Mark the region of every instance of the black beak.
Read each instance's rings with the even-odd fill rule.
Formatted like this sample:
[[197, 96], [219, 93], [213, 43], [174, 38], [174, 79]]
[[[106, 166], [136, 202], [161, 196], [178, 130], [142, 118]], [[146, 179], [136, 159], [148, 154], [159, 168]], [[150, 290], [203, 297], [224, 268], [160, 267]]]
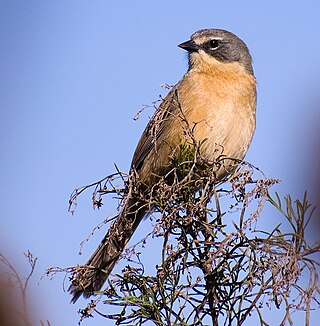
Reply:
[[199, 50], [199, 46], [192, 40], [190, 40], [185, 42], [184, 42], [178, 45], [181, 48], [189, 52], [197, 52]]

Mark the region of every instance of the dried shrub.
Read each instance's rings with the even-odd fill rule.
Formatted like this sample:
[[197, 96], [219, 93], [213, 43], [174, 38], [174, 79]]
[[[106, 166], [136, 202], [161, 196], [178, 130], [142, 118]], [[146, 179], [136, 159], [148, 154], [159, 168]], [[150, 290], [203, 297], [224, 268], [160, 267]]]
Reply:
[[[172, 156], [168, 174], [159, 180], [147, 194], [143, 191], [135, 170], [129, 176], [119, 171], [93, 184], [75, 190], [70, 199], [70, 210], [74, 212], [78, 196], [85, 190], [93, 187], [93, 206], [101, 208], [105, 194], [113, 194], [120, 199], [119, 210], [128, 192], [144, 199], [151, 212], [150, 217], [154, 226], [153, 231], [123, 253], [123, 258], [128, 260], [128, 264], [121, 273], [109, 278], [107, 286], [96, 300], [92, 300], [87, 307], [80, 311], [81, 319], [97, 314], [121, 324], [140, 325], [150, 321], [157, 325], [241, 325], [253, 314], [257, 314], [261, 325], [268, 325], [263, 313], [263, 307], [282, 307], [283, 316], [282, 325], [288, 322], [292, 324], [291, 315], [294, 310], [306, 310], [306, 325], [308, 325], [312, 304], [318, 305], [319, 292], [317, 267], [319, 263], [314, 257], [319, 251], [319, 243], [309, 245], [305, 238], [305, 230], [313, 212], [305, 194], [302, 201], [293, 201], [288, 195], [282, 201], [277, 193], [272, 199], [268, 189], [279, 180], [266, 178], [260, 170], [247, 163], [220, 156], [213, 164], [200, 155], [202, 144], [180, 142], [178, 154]], [[284, 232], [279, 224], [270, 232], [263, 230], [258, 231], [256, 226], [266, 202], [274, 206], [291, 227], [290, 232]], [[157, 271], [151, 275], [146, 275], [145, 266], [150, 263], [142, 260], [139, 251], [149, 249], [143, 244], [155, 237], [162, 239], [162, 253], [160, 261], [153, 263]], [[216, 174], [226, 161], [234, 163], [232, 175], [217, 182]], [[71, 280], [85, 265], [67, 268], [51, 268], [48, 273], [63, 271], [71, 274]], [[104, 313], [103, 308], [110, 310], [110, 306], [115, 313]], [[124, 182], [126, 186], [119, 186], [119, 180]]]

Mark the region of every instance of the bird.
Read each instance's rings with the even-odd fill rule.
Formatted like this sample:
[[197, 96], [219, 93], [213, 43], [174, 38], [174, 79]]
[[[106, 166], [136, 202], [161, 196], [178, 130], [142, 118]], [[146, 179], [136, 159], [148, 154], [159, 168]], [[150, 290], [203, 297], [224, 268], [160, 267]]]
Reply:
[[[247, 46], [240, 38], [231, 32], [221, 29], [202, 29], [192, 34], [189, 40], [177, 45], [188, 52], [188, 69], [179, 82], [170, 90], [149, 121], [138, 143], [132, 159], [131, 170], [134, 170], [143, 184], [147, 193], [160, 177], [166, 174], [172, 153], [179, 150], [179, 141], [185, 136], [186, 124], [191, 128], [193, 139], [199, 142], [205, 139], [201, 147], [201, 153], [210, 161], [215, 161], [218, 146], [225, 157], [242, 161], [252, 140], [256, 125], [256, 80], [254, 74], [251, 55]], [[82, 294], [86, 298], [99, 292], [109, 276], [124, 250], [128, 242], [148, 211], [148, 207], [138, 198], [128, 192], [122, 208], [100, 244], [83, 268], [73, 273], [69, 290], [72, 296], [71, 302], [75, 303]], [[216, 181], [221, 180], [226, 174], [230, 174], [227, 161], [224, 168], [217, 172]]]

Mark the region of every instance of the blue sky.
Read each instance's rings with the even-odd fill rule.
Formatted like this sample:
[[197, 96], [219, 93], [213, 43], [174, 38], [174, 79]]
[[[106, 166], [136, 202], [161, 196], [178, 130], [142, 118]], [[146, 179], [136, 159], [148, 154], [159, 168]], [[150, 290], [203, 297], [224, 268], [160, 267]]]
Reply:
[[[0, 4], [0, 90], [1, 94], [0, 145], [1, 154], [0, 177], [1, 182], [0, 229], [1, 252], [8, 255], [22, 273], [27, 267], [21, 252], [31, 250], [39, 259], [32, 292], [42, 305], [35, 318], [49, 319], [52, 325], [76, 325], [78, 321], [77, 311], [84, 303], [69, 305], [70, 296], [62, 289], [63, 275], [56, 277], [51, 281], [47, 278], [36, 284], [46, 268], [53, 266], [67, 266], [83, 263], [103, 236], [104, 230], [98, 233], [86, 247], [83, 256], [77, 256], [79, 245], [92, 228], [106, 217], [107, 209], [96, 212], [91, 210], [89, 194], [81, 199], [77, 212], [73, 217], [67, 212], [69, 196], [73, 189], [96, 180], [114, 171], [114, 161], [124, 171], [128, 170], [135, 146], [152, 110], [147, 110], [136, 123], [132, 118], [144, 104], [151, 104], [162, 92], [160, 84], [175, 84], [185, 72], [187, 67], [186, 53], [176, 46], [187, 39], [194, 31], [204, 28], [222, 28], [232, 31], [243, 39], [251, 50], [258, 87], [257, 131], [246, 159], [262, 169], [267, 176], [281, 179], [282, 183], [274, 188], [282, 194], [290, 193], [295, 197], [302, 197], [304, 190], [308, 190], [312, 204], [320, 204], [316, 186], [320, 179], [317, 160], [320, 156], [319, 138], [320, 106], [320, 43], [318, 39], [320, 5], [319, 1], [237, 1], [113, 1], [25, 1], [3, 0]], [[105, 320], [96, 318], [82, 325], [106, 325]], [[272, 213], [264, 218], [273, 226]], [[313, 320], [320, 316], [317, 311], [312, 313]], [[316, 231], [309, 236], [318, 240]]]

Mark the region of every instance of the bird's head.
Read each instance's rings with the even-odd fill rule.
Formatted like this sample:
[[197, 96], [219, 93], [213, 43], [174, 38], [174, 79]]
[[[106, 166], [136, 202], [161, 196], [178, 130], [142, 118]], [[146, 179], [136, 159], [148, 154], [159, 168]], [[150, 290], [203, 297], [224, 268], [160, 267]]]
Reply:
[[189, 69], [201, 67], [204, 65], [207, 67], [215, 67], [224, 64], [236, 64], [243, 68], [248, 72], [253, 75], [252, 58], [246, 45], [242, 40], [232, 33], [221, 29], [204, 29], [198, 31], [191, 35], [190, 40], [189, 40], [178, 45], [189, 53]]

